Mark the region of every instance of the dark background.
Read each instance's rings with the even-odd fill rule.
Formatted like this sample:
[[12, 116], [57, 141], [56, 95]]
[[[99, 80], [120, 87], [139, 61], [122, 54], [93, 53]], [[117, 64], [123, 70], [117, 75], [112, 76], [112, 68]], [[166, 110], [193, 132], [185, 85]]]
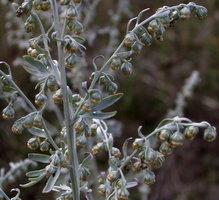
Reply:
[[[142, 53], [138, 56], [134, 58], [133, 64], [134, 68], [134, 74], [129, 77], [118, 75], [117, 81], [119, 82], [120, 91], [125, 93], [123, 99], [117, 104], [116, 108], [118, 112], [116, 119], [123, 123], [122, 135], [121, 139], [116, 139], [116, 145], [121, 146], [121, 143], [128, 137], [137, 135], [136, 131], [139, 125], [142, 125], [144, 132], [150, 132], [165, 116], [169, 110], [175, 108], [175, 100], [184, 83], [185, 79], [190, 75], [193, 70], [197, 70], [200, 74], [201, 81], [195, 88], [193, 96], [187, 100], [187, 105], [184, 111], [184, 115], [194, 121], [207, 121], [219, 129], [219, 72], [218, 67], [219, 61], [218, 57], [219, 51], [219, 0], [207, 0], [205, 1], [195, 1], [196, 3], [207, 7], [209, 13], [207, 19], [201, 21], [193, 17], [189, 20], [177, 22], [176, 27], [166, 30], [163, 43], [154, 43], [150, 48], [144, 48]], [[219, 200], [219, 175], [218, 171], [219, 167], [219, 141], [218, 139], [212, 143], [208, 143], [202, 139], [202, 133], [194, 141], [186, 143], [183, 147], [176, 149], [174, 153], [166, 159], [164, 166], [160, 169], [156, 171], [157, 179], [156, 183], [151, 187], [151, 191], [148, 200]], [[8, 162], [13, 161], [18, 161], [25, 158], [28, 152], [27, 148], [25, 148], [28, 135], [18, 136], [12, 135], [10, 129], [12, 122], [5, 121], [0, 117], [0, 167], [8, 168]], [[24, 55], [25, 51], [20, 50], [16, 44], [12, 44], [6, 40], [7, 34], [5, 27], [6, 21], [4, 17], [7, 12], [7, 6], [0, 6], [0, 13], [3, 13], [0, 20], [0, 60], [4, 60], [11, 64], [16, 57]], [[112, 1], [102, 0], [97, 9], [95, 19], [88, 27], [95, 32], [95, 23], [99, 27], [104, 27], [111, 23], [111, 17], [106, 14], [110, 9], [114, 10], [118, 1]], [[149, 16], [158, 8], [164, 5], [174, 5], [180, 3], [180, 1], [163, 1], [155, 0], [151, 1], [131, 0], [131, 10], [135, 15], [144, 8], [152, 8], [145, 16]], [[34, 90], [34, 84], [29, 84], [29, 75], [22, 68], [14, 67], [13, 73], [18, 84], [32, 100], [36, 93]], [[91, 70], [90, 62], [95, 55], [103, 54], [107, 43], [108, 37], [103, 35], [98, 37], [91, 46], [88, 47], [88, 72], [92, 71]], [[25, 190], [22, 195], [23, 199], [43, 199], [47, 196], [41, 197], [39, 191], [42, 186], [35, 187]], [[120, 40], [124, 36], [124, 32], [128, 20], [127, 16], [123, 16], [119, 26], [121, 33]], [[19, 183], [26, 181], [23, 175], [16, 183], [10, 184], [5, 188], [7, 193], [13, 187], [17, 187]], [[0, 105], [1, 111], [6, 105], [5, 101], [1, 100]], [[190, 1], [183, 1], [184, 4]], [[47, 199], [51, 199], [48, 195]]]

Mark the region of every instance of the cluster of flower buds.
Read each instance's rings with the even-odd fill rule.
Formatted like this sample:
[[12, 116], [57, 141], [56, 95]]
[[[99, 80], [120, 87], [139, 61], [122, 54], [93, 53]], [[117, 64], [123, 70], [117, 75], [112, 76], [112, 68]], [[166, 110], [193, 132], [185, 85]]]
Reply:
[[83, 50], [81, 49], [85, 49], [85, 47], [77, 41], [76, 40], [75, 38], [69, 36], [64, 39], [64, 49], [67, 54], [68, 52], [68, 56], [65, 59], [65, 64], [67, 68], [71, 69], [75, 67], [77, 63], [78, 59], [78, 56], [81, 56], [83, 54]]
[[31, 113], [26, 116], [21, 118], [14, 122], [13, 126], [12, 127], [12, 132], [18, 135], [22, 134], [24, 130], [25, 129], [29, 129], [33, 127], [40, 128], [42, 127], [42, 118], [40, 114], [38, 113]]
[[132, 74], [132, 63], [128, 60], [124, 58], [118, 57], [120, 56], [115, 56], [112, 60], [110, 64], [110, 66], [112, 70], [121, 71], [124, 75], [128, 75]]
[[39, 137], [33, 137], [29, 139], [27, 143], [28, 148], [31, 150], [37, 150], [39, 147], [40, 151], [45, 152], [49, 150], [49, 144], [47, 140]]
[[46, 11], [50, 10], [51, 6], [51, 5], [49, 0], [34, 0], [33, 3], [33, 8], [37, 11]]
[[200, 19], [203, 19], [207, 14], [207, 9], [201, 6], [199, 6], [194, 3], [189, 3], [187, 4], [182, 4], [175, 9], [167, 9], [170, 7], [163, 7], [157, 10], [156, 15], [152, 21], [150, 21], [148, 26], [146, 29], [143, 25], [136, 24], [135, 28], [127, 33], [124, 39], [124, 46], [130, 49], [127, 56], [122, 57], [117, 54], [111, 61], [110, 67], [114, 70], [120, 70], [124, 74], [129, 76], [132, 72], [132, 65], [127, 58], [134, 54], [140, 54], [140, 53], [144, 46], [150, 46], [154, 40], [159, 41], [163, 41], [163, 36], [165, 32], [165, 28], [173, 26], [176, 21], [180, 19], [186, 19], [190, 18], [192, 12]]
[[35, 26], [35, 22], [34, 18], [30, 15], [27, 19], [24, 25], [25, 31], [28, 33], [32, 32], [34, 30]]
[[[114, 77], [112, 75], [104, 73], [101, 73], [103, 74], [99, 77], [98, 81], [99, 85], [104, 87], [104, 89], [107, 93], [113, 95], [111, 94], [116, 94], [118, 90], [118, 86], [115, 82]], [[93, 72], [90, 77], [91, 82], [95, 76], [95, 72]]]
[[[155, 130], [156, 135], [161, 144], [158, 151], [152, 149], [149, 145], [149, 140], [144, 137], [138, 138], [137, 137], [133, 143], [133, 148], [137, 150], [139, 153], [137, 158], [135, 158], [135, 162], [132, 165], [132, 170], [136, 172], [143, 170], [145, 175], [144, 179], [144, 183], [149, 184], [153, 184], [155, 181], [155, 175], [151, 169], [156, 169], [161, 167], [164, 161], [165, 156], [171, 154], [174, 148], [182, 146], [186, 139], [189, 140], [193, 140], [198, 133], [200, 128], [204, 129], [204, 134], [203, 139], [209, 142], [215, 140], [217, 134], [215, 128], [211, 126], [206, 122], [196, 123], [188, 122], [183, 122], [180, 121], [176, 122], [171, 122], [168, 126], [168, 124], [162, 127], [157, 129], [158, 131]], [[178, 118], [175, 119], [178, 120]]]
[[23, 0], [25, 1], [21, 4], [22, 5], [18, 7], [16, 11], [16, 16], [19, 17], [23, 15], [24, 14], [29, 14], [30, 10], [31, 12], [32, 6], [32, 0]]
[[43, 43], [43, 41], [41, 37], [36, 37], [38, 38], [33, 38], [29, 40], [29, 48], [27, 50], [27, 54], [32, 57], [35, 58], [37, 58], [38, 60], [45, 61], [40, 59], [43, 57], [41, 53], [40, 55], [39, 52], [37, 50], [38, 47], [42, 47]]
[[83, 25], [77, 20], [77, 11], [75, 5], [72, 5], [71, 7], [70, 5], [66, 13], [66, 26], [69, 31], [76, 35], [81, 35], [84, 31]]

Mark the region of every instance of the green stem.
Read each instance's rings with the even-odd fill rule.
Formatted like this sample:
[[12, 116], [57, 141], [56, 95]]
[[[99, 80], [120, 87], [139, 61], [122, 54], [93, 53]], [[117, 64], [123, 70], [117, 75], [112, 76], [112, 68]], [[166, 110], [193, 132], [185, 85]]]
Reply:
[[[61, 41], [57, 41], [58, 54], [58, 58], [61, 76], [61, 86], [63, 97], [63, 103], [64, 113], [65, 123], [67, 135], [67, 139], [69, 155], [70, 164], [69, 169], [71, 179], [72, 187], [73, 200], [80, 200], [80, 188], [78, 171], [79, 167], [78, 162], [76, 144], [76, 136], [73, 132], [73, 130], [71, 124], [69, 100], [68, 96], [67, 85], [66, 72], [64, 64], [64, 58], [63, 47]], [[57, 37], [61, 39], [62, 41], [61, 34], [61, 27], [59, 18], [58, 9], [56, 2], [56, 0], [51, 0], [52, 4], [53, 15], [55, 23], [55, 28], [57, 35]]]

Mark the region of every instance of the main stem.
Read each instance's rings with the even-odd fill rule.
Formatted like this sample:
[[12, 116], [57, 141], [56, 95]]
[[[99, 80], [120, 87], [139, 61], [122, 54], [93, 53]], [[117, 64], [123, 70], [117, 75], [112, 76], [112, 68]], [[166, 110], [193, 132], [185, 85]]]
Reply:
[[56, 2], [56, 0], [51, 0], [55, 24], [55, 29], [57, 34], [57, 38], [61, 39], [57, 41], [58, 55], [59, 66], [61, 75], [61, 87], [63, 98], [64, 117], [67, 135], [67, 141], [68, 145], [69, 157], [70, 164], [69, 169], [72, 186], [72, 190], [73, 200], [80, 200], [80, 189], [78, 171], [78, 162], [76, 144], [76, 137], [70, 124], [71, 120], [69, 102], [67, 88], [66, 70], [65, 69], [64, 62], [64, 58], [63, 47], [61, 41], [59, 41], [63, 39], [62, 36], [60, 22], [58, 12], [58, 8]]

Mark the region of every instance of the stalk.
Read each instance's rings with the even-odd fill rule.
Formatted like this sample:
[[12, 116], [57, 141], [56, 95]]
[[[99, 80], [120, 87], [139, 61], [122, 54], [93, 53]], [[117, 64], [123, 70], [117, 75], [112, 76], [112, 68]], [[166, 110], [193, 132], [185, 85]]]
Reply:
[[74, 133], [70, 122], [71, 122], [70, 109], [68, 96], [67, 85], [66, 72], [64, 64], [64, 55], [63, 50], [62, 39], [61, 27], [58, 12], [58, 8], [56, 2], [56, 0], [51, 0], [53, 13], [55, 24], [55, 29], [57, 34], [57, 38], [61, 40], [57, 40], [58, 55], [58, 59], [61, 76], [61, 88], [63, 96], [63, 97], [64, 119], [66, 128], [67, 135], [67, 139], [69, 155], [69, 159], [70, 163], [69, 170], [72, 186], [72, 190], [73, 200], [80, 200], [80, 189], [78, 171], [79, 167], [78, 162], [76, 144], [76, 137]]

